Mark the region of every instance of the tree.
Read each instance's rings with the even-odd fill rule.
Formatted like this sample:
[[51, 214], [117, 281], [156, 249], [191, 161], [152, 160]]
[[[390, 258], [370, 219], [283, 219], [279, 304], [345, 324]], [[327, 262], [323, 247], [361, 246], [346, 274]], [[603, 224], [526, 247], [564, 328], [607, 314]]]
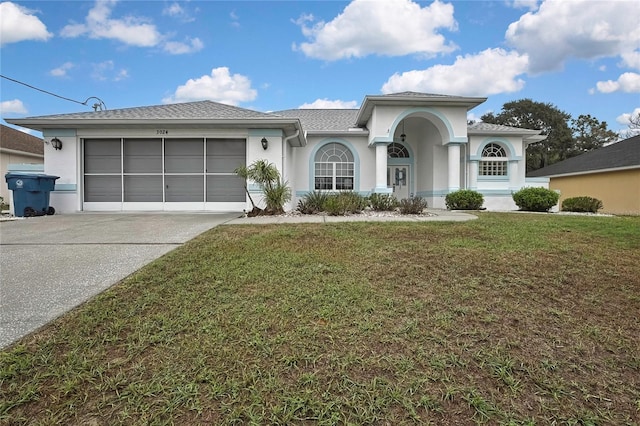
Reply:
[[629, 117], [628, 130], [622, 133], [621, 132], [621, 137], [625, 139], [640, 135], [640, 109], [636, 109]]
[[234, 170], [234, 173], [244, 180], [244, 188], [247, 195], [252, 205], [252, 209], [251, 214], [254, 216], [260, 213], [262, 209], [259, 209], [254, 202], [248, 189], [247, 181], [249, 178], [249, 170], [245, 165], [241, 165]]
[[[264, 212], [268, 214], [280, 214], [284, 212], [284, 204], [291, 199], [291, 191], [286, 182], [281, 179], [279, 171], [275, 165], [264, 160], [256, 160], [247, 168], [238, 167], [235, 172], [242, 177], [241, 173], [245, 173], [245, 179], [253, 180], [262, 190], [265, 197], [266, 208]], [[253, 206], [252, 215], [264, 213], [254, 205], [252, 200], [251, 200]]]
[[620, 138], [617, 133], [608, 129], [606, 122], [601, 122], [591, 115], [581, 115], [576, 119], [571, 119], [574, 142], [572, 151], [569, 156], [573, 156], [599, 148], [605, 145], [616, 141]]
[[560, 110], [552, 104], [537, 102], [530, 99], [524, 99], [504, 104], [501, 112], [497, 115], [489, 113], [482, 116], [481, 120], [488, 123], [539, 130], [548, 137], [543, 141], [530, 144], [527, 149], [527, 171], [535, 170], [565, 159], [572, 146], [572, 134], [568, 124], [571, 117], [568, 113]]

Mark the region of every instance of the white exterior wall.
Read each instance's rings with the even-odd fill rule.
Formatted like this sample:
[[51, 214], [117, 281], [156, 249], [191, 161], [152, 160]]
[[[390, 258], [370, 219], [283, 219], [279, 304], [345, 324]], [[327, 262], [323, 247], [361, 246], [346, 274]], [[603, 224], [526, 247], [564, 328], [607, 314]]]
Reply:
[[55, 183], [55, 187], [54, 191], [50, 193], [50, 206], [54, 207], [57, 213], [71, 213], [81, 210], [81, 202], [79, 194], [80, 162], [80, 150], [78, 140], [75, 129], [52, 129], [43, 131], [43, 138], [48, 142], [55, 137], [62, 141], [62, 150], [55, 150], [50, 143], [45, 143], [44, 148], [44, 171], [46, 174], [59, 176]]

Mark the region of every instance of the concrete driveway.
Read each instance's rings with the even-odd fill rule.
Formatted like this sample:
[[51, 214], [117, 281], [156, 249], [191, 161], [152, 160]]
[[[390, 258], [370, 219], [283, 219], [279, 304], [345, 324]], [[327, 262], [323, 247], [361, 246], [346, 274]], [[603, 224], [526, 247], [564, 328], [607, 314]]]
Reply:
[[0, 222], [0, 348], [5, 347], [19, 338], [33, 331], [111, 286], [143, 266], [207, 230], [238, 217], [241, 213], [223, 214], [197, 213], [83, 213], [48, 216]]

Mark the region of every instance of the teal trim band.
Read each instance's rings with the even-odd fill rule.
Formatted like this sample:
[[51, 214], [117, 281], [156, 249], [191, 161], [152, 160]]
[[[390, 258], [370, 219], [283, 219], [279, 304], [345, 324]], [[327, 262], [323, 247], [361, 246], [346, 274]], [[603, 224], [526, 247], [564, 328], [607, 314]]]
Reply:
[[393, 188], [385, 187], [381, 187], [379, 188], [377, 187], [372, 190], [373, 193], [386, 194], [392, 194], [393, 192]]
[[44, 164], [9, 164], [7, 168], [7, 172], [40, 172], [44, 173]]
[[489, 190], [486, 189], [482, 190], [475, 190], [478, 192], [482, 194], [482, 195], [496, 197], [511, 197], [512, 195], [512, 190]]
[[283, 135], [283, 131], [279, 129], [249, 129], [248, 131], [248, 135], [250, 136], [267, 137], [271, 136], [272, 137], [282, 137]]
[[56, 183], [54, 189], [55, 192], [76, 192], [77, 190], [77, 184], [60, 184]]
[[551, 178], [545, 177], [528, 177], [526, 178], [525, 179], [525, 183], [549, 183], [550, 179]]
[[64, 137], [76, 137], [76, 129], [44, 129], [43, 132], [43, 138]]
[[446, 190], [434, 190], [432, 191], [420, 191], [416, 193], [417, 196], [424, 197], [442, 197], [447, 195], [452, 191]]
[[479, 175], [477, 179], [479, 181], [484, 181], [501, 182], [505, 182], [509, 181], [509, 177], [508, 175], [502, 176], [481, 176]]

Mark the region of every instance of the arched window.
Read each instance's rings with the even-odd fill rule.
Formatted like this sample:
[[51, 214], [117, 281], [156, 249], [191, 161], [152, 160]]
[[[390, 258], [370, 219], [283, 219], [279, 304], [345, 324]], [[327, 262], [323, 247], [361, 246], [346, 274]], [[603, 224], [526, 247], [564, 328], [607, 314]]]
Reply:
[[482, 152], [482, 158], [479, 164], [479, 176], [507, 176], [508, 165], [507, 160], [507, 155], [505, 149], [500, 145], [496, 143], [489, 143], [484, 148]]
[[388, 158], [409, 158], [410, 156], [408, 151], [406, 147], [402, 144], [393, 142], [394, 143], [389, 144], [387, 149], [388, 153]]
[[314, 159], [315, 163], [314, 186], [315, 190], [354, 190], [354, 157], [352, 152], [345, 146], [336, 142], [323, 145], [316, 154]]

